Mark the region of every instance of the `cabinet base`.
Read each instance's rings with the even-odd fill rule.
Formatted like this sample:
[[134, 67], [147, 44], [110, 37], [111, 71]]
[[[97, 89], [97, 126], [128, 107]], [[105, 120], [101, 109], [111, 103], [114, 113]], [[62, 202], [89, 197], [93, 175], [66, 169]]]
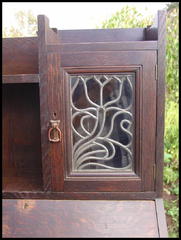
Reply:
[[128, 237], [132, 238], [143, 237], [168, 237], [164, 211], [162, 199], [150, 200], [67, 200], [33, 200], [25, 199], [18, 200], [8, 199], [3, 199], [3, 238], [47, 238], [80, 237]]

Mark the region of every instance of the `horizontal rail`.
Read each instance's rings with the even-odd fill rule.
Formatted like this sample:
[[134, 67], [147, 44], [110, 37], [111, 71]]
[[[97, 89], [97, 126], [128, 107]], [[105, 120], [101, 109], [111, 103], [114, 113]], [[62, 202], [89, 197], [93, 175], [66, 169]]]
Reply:
[[6, 84], [15, 83], [39, 83], [39, 74], [18, 74], [16, 75], [3, 75], [2, 82]]
[[103, 42], [97, 42], [93, 43], [89, 42], [85, 43], [65, 43], [53, 45], [47, 45], [47, 50], [48, 52], [52, 52], [57, 51], [57, 47], [60, 54], [63, 53], [72, 52], [99, 51], [128, 51], [133, 50], [131, 51], [138, 50], [157, 50], [157, 41], [134, 41], [130, 42], [113, 42], [109, 43]]

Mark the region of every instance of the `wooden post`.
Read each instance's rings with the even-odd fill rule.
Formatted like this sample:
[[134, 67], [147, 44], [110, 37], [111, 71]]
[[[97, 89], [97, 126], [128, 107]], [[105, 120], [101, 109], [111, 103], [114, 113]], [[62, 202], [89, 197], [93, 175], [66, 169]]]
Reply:
[[166, 43], [165, 39], [166, 29], [166, 11], [158, 11], [158, 45], [157, 62], [158, 66], [157, 71], [157, 102], [156, 111], [157, 117], [156, 122], [157, 120], [156, 137], [156, 187], [157, 197], [160, 198], [162, 197], [163, 187], [163, 174], [164, 152], [164, 122], [165, 92], [165, 55], [166, 49], [165, 47]]
[[50, 127], [50, 120], [60, 120], [60, 124], [59, 128], [63, 130], [63, 124], [61, 110], [62, 112], [62, 99], [63, 97], [61, 93], [63, 89], [60, 79], [60, 55], [58, 51], [53, 53], [48, 53], [47, 46], [53, 44], [59, 44], [59, 39], [56, 30], [52, 30], [49, 26], [49, 22], [48, 18], [42, 15], [38, 15], [38, 39], [39, 61], [40, 88], [40, 104], [41, 126], [41, 136], [42, 156], [43, 174], [44, 186], [44, 190], [49, 191], [62, 191], [63, 189], [63, 146], [62, 148], [63, 142], [62, 141], [53, 143], [48, 140], [48, 131]]

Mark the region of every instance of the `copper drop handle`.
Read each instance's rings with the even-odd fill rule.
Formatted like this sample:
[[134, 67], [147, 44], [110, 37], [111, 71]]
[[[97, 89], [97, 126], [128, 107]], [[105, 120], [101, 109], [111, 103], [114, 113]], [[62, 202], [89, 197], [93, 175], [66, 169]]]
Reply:
[[54, 142], [54, 143], [56, 142], [60, 142], [62, 137], [62, 134], [60, 128], [59, 130], [59, 126], [60, 120], [50, 120], [50, 124], [51, 126], [48, 131], [48, 139], [50, 142]]

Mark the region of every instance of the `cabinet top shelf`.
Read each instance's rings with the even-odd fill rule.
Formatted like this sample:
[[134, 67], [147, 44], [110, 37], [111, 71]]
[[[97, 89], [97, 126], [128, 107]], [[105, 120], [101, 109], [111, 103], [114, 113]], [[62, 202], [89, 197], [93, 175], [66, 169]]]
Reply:
[[79, 52], [81, 53], [85, 52], [112, 51], [157, 51], [162, 44], [161, 41], [163, 38], [163, 29], [164, 11], [158, 11], [157, 17], [152, 26], [146, 26], [143, 28], [127, 28], [105, 29], [94, 29], [72, 30], [59, 30], [55, 28], [50, 28], [49, 23], [49, 19], [43, 15], [38, 15], [38, 26], [37, 37], [9, 38], [3, 39], [3, 74], [7, 75], [28, 74], [30, 76], [24, 77], [20, 77], [18, 81], [16, 75], [15, 78], [3, 79], [3, 83], [21, 82], [39, 82], [38, 78], [31, 77], [32, 74], [39, 74], [39, 58], [41, 54], [59, 53], [61, 59], [60, 66], [64, 68], [63, 62], [70, 54]]
[[2, 82], [4, 84], [19, 83], [39, 83], [39, 74], [18, 74], [16, 75], [3, 75]]

